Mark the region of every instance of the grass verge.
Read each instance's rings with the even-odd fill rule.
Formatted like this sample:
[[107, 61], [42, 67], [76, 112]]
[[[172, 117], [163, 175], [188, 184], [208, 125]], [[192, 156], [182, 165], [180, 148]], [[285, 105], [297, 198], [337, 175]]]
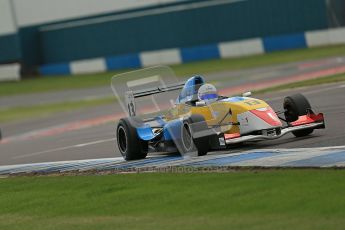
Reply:
[[[233, 70], [243, 69], [278, 64], [314, 59], [322, 58], [341, 55], [345, 55], [345, 45], [337, 45], [339, 46], [319, 47], [315, 48], [294, 50], [275, 52], [267, 54], [245, 57], [214, 60], [195, 62], [171, 66], [178, 76], [184, 76], [198, 73], [202, 74], [211, 72]], [[10, 82], [0, 83], [0, 96], [24, 94], [72, 89], [87, 88], [92, 87], [109, 85], [111, 77], [120, 72], [108, 72], [106, 73], [94, 74], [70, 76], [43, 77], [39, 78], [25, 80], [18, 82]]]
[[97, 106], [113, 103], [116, 99], [113, 97], [107, 98], [85, 100], [69, 102], [58, 103], [50, 104], [36, 105], [32, 106], [14, 107], [4, 109], [0, 109], [0, 122], [7, 122], [24, 120], [34, 118], [41, 118], [45, 117], [50, 116], [58, 112], [65, 112]]
[[8, 178], [0, 180], [0, 229], [130, 229], [285, 229], [343, 229], [345, 222], [345, 185], [343, 181], [345, 170], [314, 170], [307, 170], [236, 171], [232, 173], [193, 173], [189, 174], [181, 173], [176, 174], [170, 173], [147, 173], [98, 176], [33, 177]]

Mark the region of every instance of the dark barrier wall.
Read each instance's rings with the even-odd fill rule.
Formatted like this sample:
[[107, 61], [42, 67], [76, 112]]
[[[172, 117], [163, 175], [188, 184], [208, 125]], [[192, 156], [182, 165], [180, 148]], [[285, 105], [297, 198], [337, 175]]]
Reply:
[[327, 28], [327, 18], [324, 0], [251, 0], [245, 1], [176, 12], [106, 22], [83, 26], [41, 32], [40, 37], [43, 63], [63, 62], [94, 57], [134, 53], [141, 51], [153, 50], [176, 47], [185, 47], [248, 38], [300, 32], [307, 30]]
[[332, 27], [338, 27], [345, 26], [345, 1], [343, 0], [326, 0], [327, 10], [329, 22], [329, 26]]
[[[23, 27], [19, 28], [20, 44], [22, 51], [21, 56], [22, 54], [22, 66], [24, 66], [24, 72], [36, 71], [35, 66], [46, 63], [43, 58], [44, 53], [41, 49], [42, 45], [41, 44], [39, 28], [43, 27], [48, 26], [55, 23], [50, 23], [48, 24], [36, 25]], [[163, 6], [177, 6], [185, 1], [182, 1], [177, 3], [163, 4], [135, 9], [128, 10], [120, 12], [112, 13], [101, 15], [87, 17], [78, 19], [78, 20], [83, 19], [88, 19], [97, 18], [101, 16], [108, 16], [119, 15], [125, 13], [130, 13], [141, 12], [142, 10], [153, 9], [157, 9]], [[186, 0], [185, 2], [196, 2], [201, 0]], [[59, 22], [60, 23], [75, 21], [76, 20], [68, 20]]]
[[[38, 27], [21, 28], [21, 44], [23, 48], [24, 62], [30, 64], [41, 64], [66, 62], [74, 60], [134, 53], [151, 50], [178, 47], [187, 47], [213, 43], [257, 37], [296, 33], [308, 30], [323, 29], [328, 27], [328, 21], [325, 0], [248, 0], [214, 6], [146, 16], [67, 28], [52, 30], [42, 30], [38, 33]], [[209, 1], [190, 1], [194, 2], [211, 2]]]
[[20, 51], [19, 42], [17, 34], [11, 34], [9, 35], [4, 35], [0, 36], [0, 64], [3, 63], [7, 63], [20, 61], [21, 55]]

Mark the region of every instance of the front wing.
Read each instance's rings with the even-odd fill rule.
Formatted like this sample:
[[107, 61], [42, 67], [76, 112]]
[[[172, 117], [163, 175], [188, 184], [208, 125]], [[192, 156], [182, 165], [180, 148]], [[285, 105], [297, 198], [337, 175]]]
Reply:
[[300, 116], [298, 120], [294, 122], [288, 123], [287, 127], [283, 128], [277, 132], [277, 130], [263, 130], [262, 134], [258, 135], [245, 135], [243, 136], [231, 134], [224, 134], [225, 143], [230, 145], [231, 144], [237, 144], [243, 142], [249, 141], [272, 140], [280, 138], [285, 135], [294, 131], [302, 130], [307, 129], [320, 129], [325, 128], [325, 124], [324, 117], [322, 113], [321, 113], [317, 115], [313, 114], [304, 116]]

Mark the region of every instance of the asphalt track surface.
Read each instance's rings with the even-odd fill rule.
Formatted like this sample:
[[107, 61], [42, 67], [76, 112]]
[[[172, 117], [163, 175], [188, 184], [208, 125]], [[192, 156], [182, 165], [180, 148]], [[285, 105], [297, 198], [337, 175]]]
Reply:
[[[0, 165], [18, 164], [57, 161], [78, 160], [100, 158], [110, 158], [120, 156], [117, 147], [115, 139], [115, 130], [116, 124], [115, 119], [121, 117], [122, 110], [118, 105], [114, 104], [89, 109], [57, 114], [48, 118], [1, 125], [3, 132], [8, 141], [0, 143]], [[283, 97], [297, 92], [302, 92], [307, 96], [315, 110], [326, 114], [326, 130], [316, 130], [313, 135], [302, 138], [294, 138], [290, 133], [278, 140], [252, 143], [241, 147], [232, 148], [228, 151], [233, 152], [239, 152], [254, 149], [297, 148], [306, 148], [336, 146], [345, 145], [345, 83], [312, 87], [305, 89], [291, 90], [282, 92], [259, 95], [252, 96], [266, 100], [274, 109], [279, 110], [282, 108]], [[303, 72], [309, 65], [301, 63], [295, 73]], [[90, 125], [84, 125], [75, 121], [88, 120]], [[281, 75], [285, 75], [281, 69], [277, 68]], [[211, 152], [210, 155], [221, 154], [218, 152]], [[264, 74], [260, 75], [260, 71], [257, 70], [257, 76], [264, 76]], [[322, 69], [322, 68], [315, 64], [310, 66], [316, 67]], [[225, 73], [217, 73], [221, 76], [225, 76]], [[99, 121], [95, 118], [104, 118]], [[269, 75], [267, 81], [273, 76]]]

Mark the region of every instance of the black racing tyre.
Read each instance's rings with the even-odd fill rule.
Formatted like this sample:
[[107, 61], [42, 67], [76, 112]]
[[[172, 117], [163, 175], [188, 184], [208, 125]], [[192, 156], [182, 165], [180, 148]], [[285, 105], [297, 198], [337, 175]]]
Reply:
[[184, 120], [181, 131], [181, 140], [182, 144], [181, 145], [183, 153], [197, 152], [197, 155], [200, 156], [206, 155], [209, 150], [210, 147], [209, 142], [209, 136], [203, 136], [195, 138], [192, 137], [195, 133], [208, 130], [208, 127], [206, 122], [203, 116], [195, 114], [191, 116]]
[[294, 136], [299, 137], [303, 137], [308, 135], [312, 133], [313, 133], [314, 129], [310, 128], [312, 129], [307, 129], [294, 131], [292, 132]]
[[[311, 109], [311, 106], [308, 100], [301, 94], [294, 94], [296, 95], [289, 96], [284, 99], [284, 103], [283, 106], [285, 111], [284, 114], [287, 122], [293, 122], [297, 120], [299, 116], [302, 116], [307, 114], [308, 113], [308, 109]], [[313, 129], [305, 129], [303, 130], [293, 131], [292, 133], [297, 137], [307, 136], [313, 132]]]
[[142, 122], [139, 118], [133, 117], [129, 117], [131, 118], [124, 118], [120, 119], [120, 120], [117, 127], [117, 142], [120, 153], [121, 153], [125, 160], [129, 161], [130, 160], [144, 159], [147, 155], [148, 149], [148, 142], [142, 140], [138, 137], [137, 132], [135, 126], [138, 125], [142, 124]]
[[299, 116], [302, 116], [307, 114], [307, 110], [312, 108], [311, 107], [309, 101], [301, 94], [294, 94], [296, 95], [289, 96], [284, 99], [284, 103], [283, 105], [285, 112], [284, 112], [286, 120], [289, 122], [292, 122], [297, 120]]

